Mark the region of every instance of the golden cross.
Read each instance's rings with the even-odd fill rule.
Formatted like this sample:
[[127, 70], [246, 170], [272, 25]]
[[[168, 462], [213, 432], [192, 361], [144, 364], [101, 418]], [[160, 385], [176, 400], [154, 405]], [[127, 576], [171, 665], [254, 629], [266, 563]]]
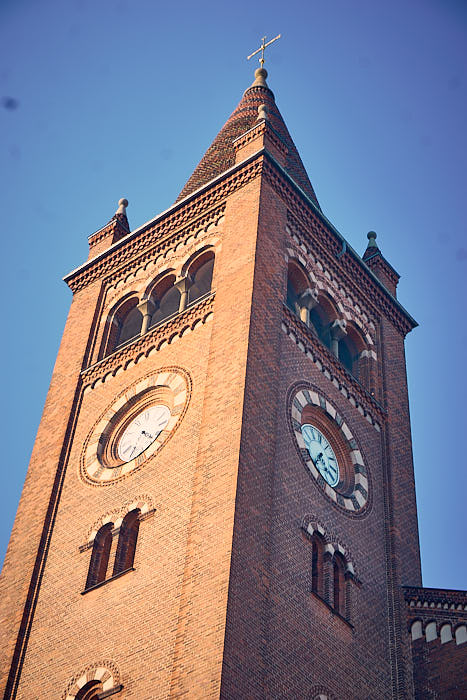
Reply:
[[248, 60], [261, 51], [261, 58], [258, 59], [262, 69], [265, 60], [264, 57], [264, 52], [266, 48], [282, 36], [279, 34], [273, 39], [266, 43], [265, 44], [266, 37], [262, 37], [262, 44], [259, 49], [258, 49], [248, 56], [247, 59]]

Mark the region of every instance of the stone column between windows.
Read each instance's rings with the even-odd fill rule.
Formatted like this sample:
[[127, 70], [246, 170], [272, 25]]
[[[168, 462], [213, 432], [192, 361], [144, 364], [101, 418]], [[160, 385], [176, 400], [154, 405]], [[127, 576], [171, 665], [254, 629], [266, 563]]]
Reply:
[[339, 340], [340, 340], [347, 335], [346, 326], [346, 321], [343, 319], [336, 319], [332, 324], [330, 329], [331, 339], [331, 350], [335, 357], [339, 359]]
[[308, 327], [310, 324], [310, 312], [318, 303], [318, 290], [316, 289], [307, 288], [300, 296], [298, 300], [300, 304], [300, 318]]
[[151, 299], [148, 298], [141, 301], [137, 306], [138, 310], [142, 313], [142, 320], [141, 335], [144, 335], [147, 331], [149, 327], [153, 313], [157, 307]]
[[180, 294], [179, 313], [183, 312], [186, 308], [188, 303], [188, 290], [191, 285], [191, 281], [188, 277], [184, 277], [176, 282], [174, 286], [179, 290]]
[[323, 598], [332, 608], [334, 604], [334, 577], [333, 556], [327, 545], [323, 557]]

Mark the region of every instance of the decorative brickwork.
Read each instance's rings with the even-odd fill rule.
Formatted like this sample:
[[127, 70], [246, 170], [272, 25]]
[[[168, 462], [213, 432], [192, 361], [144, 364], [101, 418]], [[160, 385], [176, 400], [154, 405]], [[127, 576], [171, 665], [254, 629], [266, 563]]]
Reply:
[[414, 671], [415, 695], [416, 700], [434, 697], [458, 699], [467, 698], [467, 592], [427, 588], [405, 587], [404, 594], [407, 610], [407, 632], [410, 636]]
[[[314, 385], [300, 385], [290, 390], [288, 403], [291, 428], [295, 439], [295, 445], [314, 481], [334, 505], [354, 514], [362, 512], [368, 502], [371, 490], [369, 473], [363, 459], [361, 450], [346, 422], [332, 403]], [[302, 424], [311, 422], [326, 431], [326, 436], [337, 453], [341, 473], [339, 483], [333, 488], [325, 481], [308, 453], [301, 431]]]
[[67, 689], [61, 696], [62, 700], [74, 700], [82, 687], [86, 685], [89, 681], [95, 680], [101, 683], [103, 692], [116, 688], [120, 685], [120, 676], [116, 664], [108, 660], [103, 660], [93, 664], [89, 664], [74, 676], [68, 685]]
[[[463, 697], [462, 672], [466, 648], [465, 596], [459, 592], [422, 589], [403, 337], [417, 324], [395, 298], [396, 272], [380, 280], [381, 265], [368, 256], [366, 264], [321, 212], [312, 187], [270, 90], [257, 84], [249, 89], [171, 208], [130, 233], [121, 212], [90, 238], [90, 259], [65, 277], [74, 294], [2, 574], [0, 617], [7, 633], [0, 638], [0, 692], [6, 700], [103, 698], [121, 693], [124, 698], [230, 698], [328, 700]], [[323, 454], [313, 454], [303, 426], [314, 427], [329, 443], [339, 466], [338, 479], [324, 478]], [[127, 462], [119, 447], [130, 428], [149, 407], [162, 412], [153, 435], [140, 430]]]
[[[108, 485], [131, 474], [142, 467], [150, 458], [156, 455], [173, 435], [187, 409], [191, 394], [191, 380], [187, 372], [177, 367], [163, 367], [158, 372], [148, 374], [121, 392], [95, 423], [84, 444], [80, 464], [80, 476], [85, 482], [94, 486]], [[113, 452], [111, 444], [113, 440], [117, 440], [122, 428], [131, 417], [136, 416], [148, 406], [162, 402], [170, 408], [170, 419], [165, 427], [143, 452], [139, 453], [131, 460], [123, 463]]]
[[189, 307], [183, 312], [151, 329], [144, 335], [138, 337], [123, 347], [82, 371], [84, 391], [93, 389], [101, 383], [107, 382], [114, 377], [138, 363], [151, 357], [166, 346], [174, 343], [179, 339], [190, 333], [213, 319], [213, 305], [214, 295], [212, 294]]

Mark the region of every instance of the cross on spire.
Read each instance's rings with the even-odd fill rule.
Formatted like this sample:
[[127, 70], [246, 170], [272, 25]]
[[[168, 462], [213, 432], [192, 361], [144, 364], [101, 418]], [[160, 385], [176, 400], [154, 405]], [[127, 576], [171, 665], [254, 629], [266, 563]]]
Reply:
[[261, 51], [261, 57], [258, 59], [262, 69], [265, 61], [264, 56], [264, 52], [266, 48], [281, 37], [281, 34], [280, 34], [265, 44], [266, 36], [262, 38], [262, 44], [259, 48], [246, 58], [248, 60]]

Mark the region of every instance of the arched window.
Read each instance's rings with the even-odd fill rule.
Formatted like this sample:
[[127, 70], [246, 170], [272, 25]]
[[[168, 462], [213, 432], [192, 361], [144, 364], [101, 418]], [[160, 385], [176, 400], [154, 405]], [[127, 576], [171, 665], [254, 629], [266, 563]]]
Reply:
[[330, 312], [330, 305], [320, 303], [309, 312], [309, 324], [312, 329], [321, 342], [330, 350], [331, 345], [331, 336], [330, 329], [332, 320], [332, 316]]
[[180, 304], [180, 291], [174, 286], [175, 280], [175, 275], [168, 275], [156, 286], [151, 295], [151, 299], [154, 303], [155, 307], [151, 320], [151, 327], [158, 324], [177, 313], [178, 313]]
[[193, 262], [188, 271], [188, 274], [192, 282], [188, 291], [188, 303], [192, 303], [207, 294], [211, 291], [213, 273], [215, 257], [213, 251], [207, 251]]
[[131, 307], [123, 319], [121, 325], [116, 346], [119, 347], [140, 334], [142, 321], [142, 316], [137, 306], [137, 300], [133, 299]]
[[344, 617], [346, 616], [345, 603], [345, 589], [344, 566], [344, 562], [339, 554], [335, 554], [333, 564], [333, 608]]
[[112, 541], [112, 535], [113, 523], [107, 523], [99, 529], [94, 540], [91, 558], [88, 573], [85, 589], [88, 589], [105, 580], [106, 576]]
[[140, 510], [136, 509], [129, 512], [123, 520], [120, 530], [113, 572], [114, 576], [133, 567], [133, 565], [139, 529], [139, 522]]
[[350, 337], [346, 337], [339, 340], [338, 351], [339, 359], [345, 367], [354, 377], [358, 378], [358, 351], [354, 343]]
[[138, 308], [138, 299], [135, 297], [131, 297], [121, 304], [117, 310], [109, 316], [107, 331], [102, 342], [100, 357], [110, 354], [133, 338], [138, 336], [141, 332], [142, 320], [142, 315]]
[[314, 534], [311, 541], [312, 545], [312, 561], [311, 584], [312, 591], [322, 597], [323, 595], [323, 559], [324, 543], [320, 535]]
[[103, 689], [101, 681], [92, 680], [85, 684], [79, 691], [75, 696], [75, 700], [98, 700], [99, 696]]
[[340, 339], [338, 343], [338, 358], [345, 367], [355, 378], [360, 379], [359, 374], [359, 358], [362, 351], [365, 347], [365, 344], [361, 337], [351, 323], [346, 326], [347, 331], [345, 336]]
[[290, 261], [288, 265], [287, 278], [287, 297], [286, 301], [287, 305], [299, 318], [306, 323], [308, 322], [307, 309], [302, 303], [302, 296], [306, 290], [310, 287], [309, 281], [305, 271], [299, 264], [294, 261]]

